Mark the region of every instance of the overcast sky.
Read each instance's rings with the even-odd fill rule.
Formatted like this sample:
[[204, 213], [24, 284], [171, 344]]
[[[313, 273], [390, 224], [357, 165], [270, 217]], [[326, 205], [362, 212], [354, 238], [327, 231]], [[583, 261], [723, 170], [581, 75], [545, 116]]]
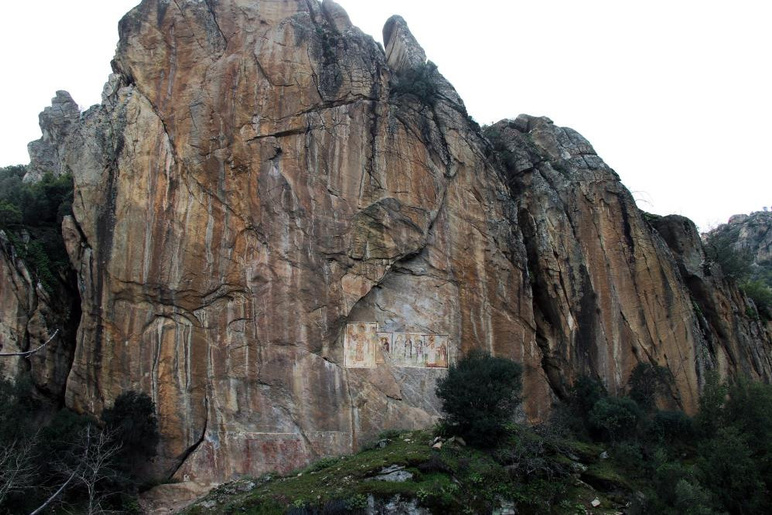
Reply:
[[[548, 116], [557, 124], [574, 128], [587, 137], [604, 160], [617, 171], [644, 210], [660, 214], [676, 213], [691, 217], [703, 229], [725, 221], [731, 214], [755, 211], [772, 205], [772, 166], [768, 157], [772, 139], [772, 3], [759, 0], [622, 2], [618, 0], [477, 0], [473, 2], [426, 0], [339, 0], [355, 24], [381, 42], [381, 26], [391, 14], [401, 14], [440, 71], [455, 85], [472, 116], [482, 125], [523, 113]], [[4, 3], [0, 10], [0, 113], [0, 166], [28, 162], [26, 143], [40, 137], [36, 117], [59, 89], [67, 89], [84, 109], [99, 101], [117, 39], [117, 22], [138, 0], [25, 0]]]

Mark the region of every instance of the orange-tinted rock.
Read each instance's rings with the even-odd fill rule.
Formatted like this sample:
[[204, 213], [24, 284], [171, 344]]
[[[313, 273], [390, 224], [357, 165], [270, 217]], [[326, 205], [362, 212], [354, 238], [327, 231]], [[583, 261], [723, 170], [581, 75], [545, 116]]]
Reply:
[[388, 21], [384, 50], [352, 25], [343, 11], [332, 1], [268, 0], [177, 1], [145, 0], [122, 20], [119, 47], [103, 104], [89, 111], [67, 137], [58, 158], [75, 175], [74, 217], [63, 224], [68, 250], [79, 277], [83, 312], [65, 399], [70, 407], [98, 414], [126, 389], [148, 392], [157, 405], [162, 440], [157, 469], [178, 478], [210, 483], [242, 474], [292, 470], [319, 456], [351, 452], [385, 429], [430, 426], [440, 415], [433, 388], [443, 368], [403, 366], [365, 341], [346, 367], [347, 326], [357, 323], [387, 334], [433, 336], [447, 344], [449, 362], [478, 347], [524, 363], [525, 414], [533, 420], [543, 419], [578, 374], [595, 374], [614, 392], [621, 392], [635, 363], [650, 360], [674, 371], [673, 404], [695, 408], [701, 369], [713, 362], [677, 263], [664, 241], [643, 219], [627, 191], [581, 135], [529, 116], [494, 126], [500, 132], [495, 151], [468, 119], [458, 94], [430, 64], [400, 17]]
[[[533, 416], [548, 411], [551, 396], [540, 367], [523, 264], [524, 247], [502, 200], [507, 191], [482, 154], [483, 141], [469, 126], [464, 109], [454, 94], [427, 104], [411, 95], [390, 96], [391, 70], [379, 45], [348, 25], [333, 2], [178, 2], [145, 1], [123, 20], [112, 94], [101, 108], [91, 113], [74, 136], [68, 165], [76, 174], [75, 218], [82, 239], [69, 248], [84, 285], [84, 313], [66, 400], [71, 407], [98, 413], [125, 389], [148, 391], [157, 404], [162, 438], [160, 468], [199, 481], [299, 467], [315, 456], [349, 452], [387, 428], [429, 426], [439, 415], [433, 390], [441, 369], [392, 367], [385, 363], [373, 369], [345, 369], [342, 346], [347, 322], [375, 322], [385, 330], [448, 335], [452, 359], [469, 348], [482, 346], [527, 362]], [[441, 76], [433, 72], [438, 91], [453, 92]]]

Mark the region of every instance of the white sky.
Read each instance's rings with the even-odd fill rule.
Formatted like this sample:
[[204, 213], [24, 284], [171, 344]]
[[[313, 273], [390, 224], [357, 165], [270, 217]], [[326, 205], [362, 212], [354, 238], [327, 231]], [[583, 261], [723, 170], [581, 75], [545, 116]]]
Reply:
[[[382, 25], [391, 14], [401, 14], [440, 71], [455, 85], [472, 116], [482, 125], [523, 113], [548, 116], [559, 125], [572, 127], [585, 135], [633, 193], [642, 209], [659, 214], [677, 213], [690, 217], [703, 229], [725, 221], [732, 214], [750, 212], [772, 205], [772, 166], [765, 156], [772, 146], [772, 2], [757, 0], [712, 1], [670, 0], [627, 2], [616, 0], [466, 0], [338, 0], [356, 24], [380, 42]], [[4, 2], [0, 10], [0, 114], [0, 166], [28, 162], [26, 143], [40, 137], [37, 116], [59, 89], [68, 90], [83, 108], [98, 102], [117, 40], [117, 22], [138, 0], [26, 0]]]

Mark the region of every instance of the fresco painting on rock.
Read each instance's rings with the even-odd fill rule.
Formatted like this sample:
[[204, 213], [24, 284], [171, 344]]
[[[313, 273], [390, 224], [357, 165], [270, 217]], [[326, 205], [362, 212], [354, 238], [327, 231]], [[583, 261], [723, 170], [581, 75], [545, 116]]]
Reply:
[[348, 368], [375, 368], [376, 340], [377, 324], [371, 323], [357, 323], [355, 324], [348, 324], [347, 328], [344, 348], [345, 356], [345, 366]]
[[346, 338], [344, 344], [345, 363], [347, 368], [374, 368], [387, 362], [393, 366], [413, 368], [448, 368], [448, 351], [449, 339], [447, 335], [441, 335], [403, 332], [388, 332], [378, 331], [376, 323], [356, 323], [347, 325]]

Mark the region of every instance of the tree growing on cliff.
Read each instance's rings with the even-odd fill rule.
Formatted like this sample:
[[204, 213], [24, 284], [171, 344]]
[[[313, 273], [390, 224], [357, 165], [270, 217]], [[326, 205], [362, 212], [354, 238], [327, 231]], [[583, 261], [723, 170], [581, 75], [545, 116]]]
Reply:
[[443, 421], [449, 429], [462, 436], [472, 445], [486, 447], [494, 445], [505, 432], [505, 426], [512, 418], [515, 408], [520, 402], [522, 367], [514, 361], [500, 357], [494, 357], [483, 351], [473, 350], [457, 363], [449, 367], [447, 376], [437, 382], [436, 394], [442, 402], [442, 409], [445, 414]]

